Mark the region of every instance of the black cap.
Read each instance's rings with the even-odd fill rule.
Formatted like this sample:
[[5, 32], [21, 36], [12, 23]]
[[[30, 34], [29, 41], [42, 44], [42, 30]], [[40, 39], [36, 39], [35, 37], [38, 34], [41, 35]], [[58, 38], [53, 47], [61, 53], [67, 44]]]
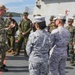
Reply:
[[73, 20], [74, 19], [70, 18], [69, 17], [68, 22], [73, 22]]
[[29, 13], [28, 12], [24, 12], [23, 15], [24, 16], [25, 15], [29, 15]]
[[7, 16], [11, 16], [12, 17], [13, 16], [12, 13], [8, 13]]
[[52, 20], [56, 17], [52, 15], [50, 18], [51, 21], [54, 21]]

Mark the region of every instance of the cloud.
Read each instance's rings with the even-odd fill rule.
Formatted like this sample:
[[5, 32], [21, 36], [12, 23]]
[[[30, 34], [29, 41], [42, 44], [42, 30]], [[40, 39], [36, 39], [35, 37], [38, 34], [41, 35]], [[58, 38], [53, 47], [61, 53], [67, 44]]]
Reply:
[[0, 4], [6, 4], [14, 2], [23, 2], [25, 0], [0, 0], [1, 3]]

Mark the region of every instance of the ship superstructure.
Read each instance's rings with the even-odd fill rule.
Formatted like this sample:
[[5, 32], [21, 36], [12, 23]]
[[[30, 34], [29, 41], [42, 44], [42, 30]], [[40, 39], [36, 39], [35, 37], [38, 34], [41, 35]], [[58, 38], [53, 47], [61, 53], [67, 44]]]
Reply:
[[58, 14], [64, 14], [68, 17], [66, 18], [71, 17], [75, 18], [75, 8], [74, 10], [75, 6], [75, 0], [36, 0], [36, 3], [34, 8], [33, 15], [38, 14], [39, 14], [46, 17], [46, 20], [50, 20], [49, 19], [51, 15], [55, 15], [56, 16]]

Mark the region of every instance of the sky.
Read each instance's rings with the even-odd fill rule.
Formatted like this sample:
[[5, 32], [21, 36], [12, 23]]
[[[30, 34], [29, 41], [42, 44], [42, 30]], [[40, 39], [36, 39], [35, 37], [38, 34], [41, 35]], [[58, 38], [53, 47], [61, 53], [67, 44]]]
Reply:
[[9, 10], [6, 12], [10, 12], [8, 11], [12, 12], [23, 13], [27, 7], [29, 10], [29, 12], [32, 12], [34, 8], [36, 0], [0, 0], [0, 4], [4, 4]]

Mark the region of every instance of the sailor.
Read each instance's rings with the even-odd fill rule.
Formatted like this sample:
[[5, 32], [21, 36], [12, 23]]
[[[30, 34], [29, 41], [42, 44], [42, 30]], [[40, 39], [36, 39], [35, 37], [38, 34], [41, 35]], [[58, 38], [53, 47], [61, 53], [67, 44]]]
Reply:
[[71, 35], [69, 40], [68, 49], [68, 55], [70, 55], [70, 63], [73, 67], [73, 64], [75, 67], [74, 59], [75, 49], [74, 45], [75, 47], [75, 26], [73, 26], [73, 20], [74, 22], [73, 18], [69, 18], [68, 21], [68, 26], [66, 27], [69, 31]]
[[62, 14], [58, 14], [56, 18], [56, 21], [55, 22], [58, 27], [58, 28], [53, 30], [51, 33], [51, 39], [53, 42], [53, 49], [51, 50], [53, 50], [50, 56], [49, 63], [50, 68], [49, 66], [50, 69], [48, 70], [50, 71], [50, 75], [65, 75], [65, 68], [67, 56], [67, 46], [69, 42], [70, 34], [68, 30], [64, 28], [64, 24], [66, 20], [66, 17]]
[[27, 54], [29, 57], [29, 71], [30, 75], [47, 75], [48, 71], [48, 60], [49, 56], [48, 53], [49, 55], [49, 50], [51, 46], [51, 42], [50, 35], [47, 31], [44, 30], [46, 26], [45, 19], [44, 17], [39, 16], [35, 16], [34, 19], [34, 25], [36, 29], [36, 31], [30, 34], [29, 37], [26, 47]]
[[[9, 71], [7, 70], [9, 69], [4, 68], [7, 66], [4, 64], [4, 61], [6, 54], [5, 44], [6, 40], [5, 42], [5, 37], [2, 37], [1, 35], [5, 36], [5, 30], [4, 30], [0, 31], [0, 38], [1, 39], [3, 40], [0, 40], [0, 70], [0, 71], [5, 72]], [[6, 12], [6, 10], [8, 10], [4, 5], [0, 4], [0, 30], [4, 28], [5, 28], [5, 24], [4, 21], [2, 17]]]
[[[10, 52], [13, 54], [15, 53], [15, 34], [18, 29], [18, 25], [15, 19], [11, 18], [13, 17], [12, 13], [8, 13], [7, 16], [6, 20], [5, 21], [5, 26], [8, 27], [9, 29], [7, 31], [7, 37], [8, 47], [11, 48], [7, 51]], [[9, 28], [9, 27], [10, 27], [11, 28]]]
[[20, 21], [19, 26], [19, 31], [20, 33], [18, 37], [18, 42], [16, 50], [16, 54], [15, 52], [14, 56], [18, 56], [20, 54], [20, 50], [23, 42], [24, 42], [24, 56], [27, 56], [26, 50], [25, 49], [26, 45], [30, 32], [32, 28], [31, 25], [31, 21], [28, 17], [29, 13], [28, 12], [24, 12], [23, 15], [23, 19]]
[[55, 26], [55, 21], [54, 20], [55, 16], [53, 15], [52, 15], [49, 20], [50, 20], [50, 23], [48, 24], [47, 31], [51, 33], [51, 31], [57, 28], [56, 24]]

